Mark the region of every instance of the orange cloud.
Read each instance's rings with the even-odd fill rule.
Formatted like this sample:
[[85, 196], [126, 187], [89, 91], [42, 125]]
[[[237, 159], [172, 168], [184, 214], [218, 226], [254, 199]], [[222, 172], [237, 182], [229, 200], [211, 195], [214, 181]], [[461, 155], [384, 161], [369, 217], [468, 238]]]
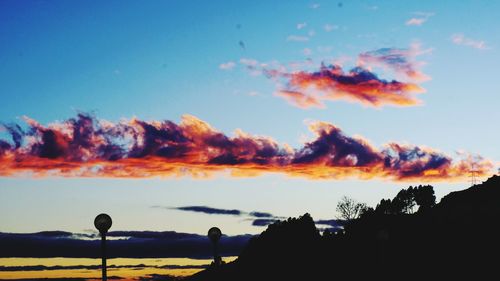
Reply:
[[380, 107], [385, 105], [406, 106], [418, 105], [421, 102], [412, 94], [425, 92], [425, 90], [416, 84], [396, 81], [388, 81], [380, 79], [372, 72], [364, 68], [357, 67], [346, 73], [343, 71], [341, 66], [335, 65], [326, 66], [322, 65], [319, 71], [315, 72], [310, 72], [302, 71], [291, 73], [273, 72], [268, 70], [267, 74], [277, 76], [285, 77], [288, 81], [285, 89], [280, 91], [278, 95], [285, 98], [291, 103], [299, 107], [305, 108], [310, 107], [323, 107], [322, 101], [329, 100], [342, 100], [361, 103], [368, 106]]
[[269, 137], [253, 136], [238, 130], [235, 136], [230, 137], [218, 131], [207, 123], [193, 116], [185, 115], [179, 124], [169, 121], [144, 121], [137, 119], [115, 123], [99, 120], [87, 114], [78, 114], [78, 117], [44, 127], [33, 120], [27, 119], [29, 130], [23, 130], [19, 125], [3, 125], [13, 140], [0, 140], [0, 176], [6, 177], [23, 175], [36, 176], [139, 178], [181, 176], [186, 175], [202, 178], [228, 170], [233, 177], [256, 176], [263, 173], [278, 173], [290, 176], [314, 179], [375, 178], [399, 181], [409, 180], [430, 181], [464, 179], [473, 164], [478, 175], [487, 175], [494, 166], [491, 161], [478, 157], [474, 158], [466, 156], [458, 160], [432, 149], [418, 146], [390, 143], [379, 150], [363, 138], [346, 136], [340, 128], [325, 122], [316, 122], [309, 126], [315, 137], [298, 149], [293, 149], [285, 145], [281, 145]]
[[[360, 103], [366, 106], [378, 107], [387, 106], [414, 106], [422, 103], [415, 95], [426, 92], [418, 83], [431, 79], [428, 75], [424, 74], [420, 69], [425, 63], [414, 59], [419, 55], [430, 53], [432, 49], [422, 49], [419, 43], [414, 43], [408, 49], [384, 48], [359, 54], [356, 67], [346, 71], [341, 64], [336, 63], [329, 65], [322, 64], [318, 70], [311, 70], [312, 63], [309, 59], [306, 63], [292, 63], [288, 67], [275, 61], [271, 63], [260, 63], [254, 60], [242, 59], [241, 63], [247, 67], [251, 74], [262, 74], [276, 82], [278, 88], [275, 95], [284, 99], [293, 105], [304, 109], [316, 107], [325, 108], [325, 101], [344, 101]], [[391, 80], [382, 79], [371, 69], [381, 68], [394, 75], [395, 79]]]
[[320, 100], [313, 96], [302, 93], [303, 92], [284, 90], [282, 90], [275, 93], [276, 96], [284, 98], [291, 104], [298, 107], [305, 109], [313, 107], [322, 108], [324, 108], [324, 103]]

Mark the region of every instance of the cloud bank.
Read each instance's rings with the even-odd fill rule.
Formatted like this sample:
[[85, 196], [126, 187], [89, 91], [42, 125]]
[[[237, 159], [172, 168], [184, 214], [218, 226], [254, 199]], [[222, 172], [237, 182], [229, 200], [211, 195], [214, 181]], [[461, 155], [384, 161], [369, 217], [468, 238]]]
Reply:
[[493, 162], [482, 158], [463, 155], [457, 160], [432, 148], [391, 142], [378, 149], [361, 137], [346, 136], [338, 126], [324, 122], [314, 122], [308, 127], [315, 136], [300, 148], [294, 149], [286, 145], [281, 145], [270, 137], [252, 136], [238, 129], [232, 138], [217, 130], [207, 123], [193, 116], [185, 115], [179, 124], [169, 121], [143, 121], [136, 118], [115, 123], [98, 119], [92, 115], [81, 113], [74, 118], [44, 126], [26, 117], [27, 129], [15, 124], [3, 125], [6, 134], [10, 136], [10, 140], [0, 139], [0, 176], [6, 177], [19, 176], [36, 176], [139, 178], [180, 176], [207, 177], [216, 172], [229, 171], [232, 176], [256, 176], [262, 173], [277, 173], [289, 176], [313, 179], [340, 179], [349, 178], [370, 179], [375, 178], [399, 181], [417, 180], [422, 181], [457, 180], [466, 178], [473, 163], [478, 176], [487, 175], [493, 167]]
[[[177, 258], [181, 257], [198, 258], [211, 258], [213, 253], [212, 244], [206, 236], [197, 234], [181, 233], [170, 231], [159, 232], [153, 231], [110, 231], [107, 236], [115, 238], [107, 243], [108, 258]], [[96, 235], [90, 238], [81, 239], [82, 236], [87, 236], [87, 234], [80, 234], [58, 231], [30, 233], [0, 233], [0, 245], [2, 249], [0, 257], [32, 257], [36, 258], [53, 257], [84, 258], [100, 258], [100, 238]], [[252, 235], [245, 235], [229, 236], [223, 235], [220, 241], [220, 252], [222, 256], [235, 256], [239, 254]]]

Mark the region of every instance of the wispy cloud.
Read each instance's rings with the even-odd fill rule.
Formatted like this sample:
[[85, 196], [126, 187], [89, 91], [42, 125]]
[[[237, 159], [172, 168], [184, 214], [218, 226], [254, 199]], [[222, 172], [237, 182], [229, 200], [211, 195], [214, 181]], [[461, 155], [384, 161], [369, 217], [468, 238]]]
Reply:
[[305, 36], [295, 35], [289, 35], [286, 40], [288, 41], [297, 42], [304, 42], [309, 41], [309, 37]]
[[326, 32], [331, 32], [331, 31], [339, 29], [339, 26], [337, 25], [325, 24], [324, 27], [323, 27]]
[[276, 92], [275, 93], [276, 96], [281, 97], [288, 101], [292, 105], [305, 109], [313, 107], [320, 108], [325, 108], [325, 106], [321, 99], [313, 95], [309, 95], [300, 91], [296, 91], [283, 89]]
[[252, 226], [265, 226], [280, 220], [286, 219], [283, 217], [279, 217], [267, 212], [254, 211], [250, 212], [246, 212], [241, 210], [233, 209], [226, 209], [216, 208], [204, 206], [193, 206], [173, 207], [175, 208], [170, 207], [152, 206], [154, 208], [160, 208], [191, 212], [201, 213], [209, 215], [226, 215], [244, 217], [248, 217], [244, 220], [252, 221]]
[[491, 48], [486, 44], [486, 42], [482, 40], [477, 40], [466, 37], [465, 36], [464, 34], [458, 33], [453, 35], [452, 35], [451, 39], [454, 44], [459, 45], [470, 47], [481, 50], [486, 50]]
[[219, 65], [219, 68], [223, 70], [229, 70], [233, 69], [236, 65], [236, 63], [232, 61], [228, 61], [230, 62], [223, 63]]
[[[431, 181], [464, 179], [473, 163], [478, 176], [487, 175], [493, 167], [492, 162], [480, 157], [474, 158], [462, 156], [456, 159], [432, 148], [391, 142], [378, 149], [361, 137], [346, 136], [338, 126], [324, 122], [312, 122], [309, 127], [314, 137], [296, 150], [287, 145], [281, 145], [269, 137], [250, 135], [238, 129], [233, 138], [215, 129], [209, 124], [193, 116], [185, 115], [179, 124], [171, 121], [145, 121], [135, 118], [115, 123], [97, 119], [90, 115], [80, 113], [77, 117], [44, 126], [32, 119], [25, 118], [29, 128], [12, 125], [4, 125], [12, 140], [0, 139], [0, 176], [9, 177], [21, 175], [26, 176], [98, 177], [137, 178], [179, 176], [207, 177], [216, 172], [230, 171], [233, 176], [254, 176], [268, 172], [312, 179], [381, 178], [398, 181], [410, 180]], [[346, 87], [356, 86], [366, 90], [381, 87], [382, 95], [392, 95], [383, 92], [406, 87], [398, 82], [379, 81], [374, 75], [364, 70], [354, 70], [346, 75], [336, 67], [325, 67], [318, 73], [298, 73], [290, 78], [298, 85], [313, 83], [328, 85], [333, 81]], [[375, 98], [366, 95], [360, 98], [373, 103]], [[347, 87], [350, 92], [358, 93]]]
[[205, 206], [186, 206], [182, 207], [174, 207], [169, 209], [184, 211], [195, 212], [207, 214], [224, 215], [228, 215], [239, 216], [243, 214], [243, 212], [239, 210], [233, 209], [225, 209], [213, 208]]
[[249, 58], [241, 58], [240, 61], [240, 63], [248, 67], [255, 67], [259, 65], [259, 62], [257, 60]]
[[262, 218], [276, 217], [275, 216], [269, 213], [265, 212], [259, 212], [255, 211], [253, 212], [249, 212], [250, 216]]
[[432, 48], [424, 49], [423, 50], [420, 44], [415, 43], [411, 45], [411, 47], [407, 49], [391, 48], [383, 48], [373, 51], [363, 53], [358, 56], [358, 65], [372, 67], [377, 66], [387, 68], [394, 71], [395, 75], [401, 78], [407, 78], [413, 81], [420, 82], [425, 81], [431, 78], [418, 69], [426, 63], [416, 60], [416, 57], [425, 54], [432, 53]]
[[249, 70], [250, 74], [254, 76], [257, 76], [262, 74], [261, 68], [265, 66], [258, 61], [254, 59], [248, 58], [241, 58], [239, 62], [242, 65], [248, 70]]
[[202, 213], [210, 215], [221, 215], [242, 216], [246, 216], [258, 218], [278, 218], [270, 213], [257, 211], [247, 212], [241, 210], [235, 209], [227, 209], [217, 208], [205, 206], [191, 206], [173, 207], [169, 207], [153, 206], [153, 208], [161, 208], [175, 210]]
[[253, 220], [252, 225], [255, 226], [267, 226], [274, 223], [279, 221], [278, 219], [270, 218], [264, 218], [260, 219], [257, 219]]
[[415, 17], [413, 17], [406, 21], [405, 24], [409, 26], [420, 26], [427, 22], [430, 17], [434, 16], [434, 13], [430, 12], [414, 12]]
[[306, 27], [307, 25], [307, 23], [305, 22], [301, 23], [298, 23], [296, 27], [297, 27], [298, 30], [300, 30]]
[[412, 18], [408, 20], [407, 20], [405, 24], [408, 25], [420, 26], [421, 25], [428, 20], [425, 18]]
[[[248, 217], [244, 220], [251, 221], [252, 226], [266, 226], [272, 224], [276, 222], [285, 220], [287, 217], [277, 216], [267, 212], [252, 211], [254, 212], [246, 212], [241, 210], [233, 209], [226, 209], [216, 208], [204, 206], [192, 206], [174, 207], [176, 208], [169, 207], [153, 206], [153, 208], [159, 208], [192, 212], [202, 213], [209, 215], [228, 215], [233, 216]], [[329, 220], [319, 220], [315, 221], [316, 225], [321, 226], [327, 226], [335, 228], [339, 228], [343, 225], [343, 221], [339, 220], [331, 219]]]

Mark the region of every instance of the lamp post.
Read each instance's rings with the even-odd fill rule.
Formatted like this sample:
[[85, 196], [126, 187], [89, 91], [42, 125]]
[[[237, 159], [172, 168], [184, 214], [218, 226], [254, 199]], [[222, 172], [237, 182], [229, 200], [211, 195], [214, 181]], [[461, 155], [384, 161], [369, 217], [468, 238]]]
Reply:
[[222, 234], [221, 230], [217, 227], [213, 227], [209, 229], [208, 233], [208, 237], [211, 241], [213, 243], [214, 263], [215, 266], [219, 266], [222, 263], [221, 258], [218, 253], [218, 243]]
[[99, 230], [101, 237], [102, 260], [102, 281], [107, 281], [106, 264], [106, 234], [107, 232], [110, 228], [112, 224], [112, 220], [110, 216], [106, 214], [102, 213], [95, 217], [94, 223], [95, 227]]

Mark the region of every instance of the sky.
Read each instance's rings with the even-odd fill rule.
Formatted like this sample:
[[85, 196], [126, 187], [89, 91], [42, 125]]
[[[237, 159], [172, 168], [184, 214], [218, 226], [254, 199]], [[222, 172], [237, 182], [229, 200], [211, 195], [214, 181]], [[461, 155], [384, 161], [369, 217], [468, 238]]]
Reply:
[[345, 195], [374, 207], [382, 198], [392, 198], [400, 189], [419, 184], [432, 184], [438, 197], [470, 186], [468, 175], [472, 166], [482, 181], [497, 171], [499, 157], [497, 124], [500, 85], [496, 81], [499, 54], [500, 3], [491, 1], [295, 1], [286, 4], [280, 1], [0, 1], [0, 99], [0, 232], [24, 233], [59, 230], [78, 233], [92, 233], [94, 216], [105, 211], [113, 217], [113, 230], [148, 230], [203, 234], [215, 224], [227, 235], [256, 234], [265, 229], [255, 219], [298, 216], [308, 212], [318, 221], [336, 218], [335, 204]]

